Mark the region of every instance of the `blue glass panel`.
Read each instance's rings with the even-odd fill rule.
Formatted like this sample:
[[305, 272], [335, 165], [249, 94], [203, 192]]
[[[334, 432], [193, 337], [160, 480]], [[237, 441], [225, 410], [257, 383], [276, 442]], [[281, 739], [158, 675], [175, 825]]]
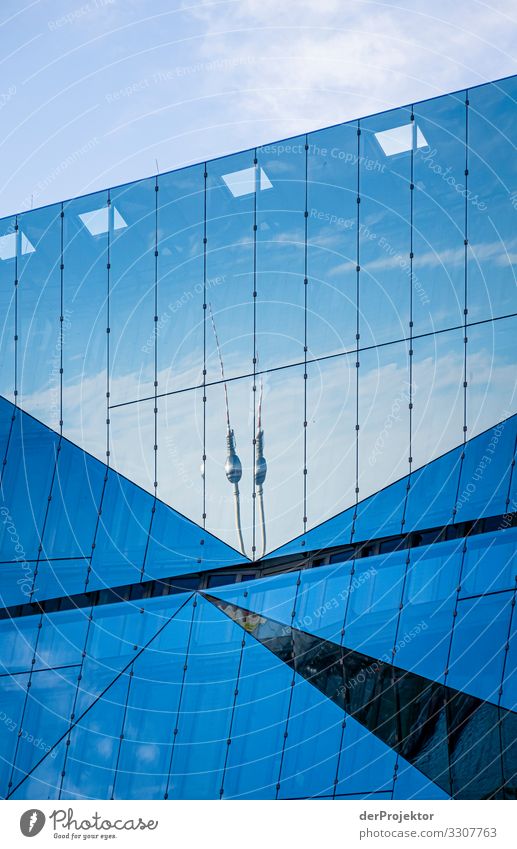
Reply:
[[341, 545], [350, 543], [355, 508], [350, 508], [316, 527], [306, 534], [297, 537], [290, 542], [267, 555], [265, 559], [309, 551], [318, 550], [335, 545]]
[[117, 586], [140, 578], [146, 548], [153, 501], [152, 497], [123, 477], [110, 470], [108, 475], [97, 532], [95, 547], [92, 558], [92, 570], [89, 581], [89, 588], [106, 585]]
[[437, 785], [431, 781], [417, 769], [403, 759], [399, 758], [395, 781], [393, 798], [401, 800], [425, 799], [430, 800], [449, 799], [449, 795]]
[[253, 638], [246, 636], [232, 728], [232, 738], [224, 781], [224, 799], [275, 799], [279, 771], [293, 672]]
[[62, 792], [63, 798], [110, 798], [113, 788], [115, 770], [123, 724], [124, 713], [130, 679], [128, 674], [123, 674], [113, 685], [102, 698], [97, 701], [71, 733]]
[[356, 583], [353, 579], [354, 562], [350, 561], [312, 569], [302, 570], [300, 574], [300, 583], [296, 605], [296, 614], [293, 624], [295, 628], [317, 635], [336, 643], [341, 643], [346, 608], [350, 593], [355, 591]]
[[[207, 512], [208, 526], [211, 530], [210, 508], [203, 510], [203, 487], [202, 464], [204, 439], [203, 404], [203, 389], [168, 396], [159, 400], [159, 411], [157, 420], [158, 436], [158, 497], [199, 524], [203, 523], [203, 512]], [[214, 397], [220, 387], [214, 387], [207, 391], [207, 418], [209, 422], [217, 416], [215, 410], [211, 409]], [[208, 487], [213, 481], [207, 471], [205, 478]]]
[[371, 733], [350, 717], [346, 717], [346, 726], [344, 732], [336, 790], [337, 794], [361, 794], [367, 791], [382, 791], [391, 790], [396, 758], [395, 752]]
[[146, 645], [169, 621], [174, 613], [182, 619], [189, 616], [185, 609], [179, 610], [187, 598], [179, 595], [164, 599], [160, 597], [138, 602], [120, 603], [93, 608], [92, 620], [88, 634], [88, 638], [76, 713], [78, 715], [92, 703], [94, 699], [137, 655], [138, 651]]
[[457, 496], [461, 464], [461, 456], [463, 449], [462, 445], [422, 467], [412, 474], [406, 504], [404, 530], [408, 532], [420, 528], [430, 528], [444, 525], [452, 520], [453, 511], [457, 504]]
[[110, 465], [118, 472], [122, 474], [133, 483], [154, 495], [155, 491], [154, 483], [156, 479], [155, 468], [155, 417], [153, 400], [114, 408], [110, 410]]
[[88, 571], [89, 561], [81, 558], [71, 559], [63, 559], [51, 561], [43, 560], [37, 564], [37, 572], [35, 572], [35, 582], [32, 599], [34, 601], [78, 593], [84, 591]]
[[419, 146], [414, 155], [413, 178], [415, 186], [413, 201], [413, 318], [415, 335], [460, 325], [464, 321], [465, 231], [465, 185], [466, 139], [466, 110], [464, 92], [416, 104], [414, 111], [416, 124], [428, 144]]
[[268, 578], [246, 582], [231, 586], [226, 589], [220, 588], [213, 594], [229, 603], [241, 605], [245, 608], [257, 613], [262, 614], [272, 619], [290, 625], [296, 598], [298, 572], [291, 572]]
[[355, 502], [356, 467], [356, 369], [354, 355], [308, 364], [307, 397], [307, 510], [308, 528], [314, 527]]
[[2, 605], [7, 607], [12, 605], [24, 603], [30, 599], [34, 584], [34, 577], [37, 564], [34, 560], [30, 562], [22, 560], [20, 562], [14, 563], [3, 563], [0, 567], [0, 600]]
[[101, 192], [65, 203], [64, 213], [64, 316], [66, 320], [63, 345], [63, 433], [74, 442], [101, 459], [105, 460], [106, 442], [106, 360], [108, 225], [107, 192]]
[[396, 664], [430, 679], [442, 680], [447, 663], [453, 617], [462, 561], [464, 540], [459, 540], [415, 548], [411, 552], [411, 563], [408, 571], [403, 608], [401, 614], [397, 640]]
[[89, 619], [89, 609], [77, 609], [43, 616], [36, 654], [36, 668], [57, 667], [69, 664], [80, 664], [85, 645]]
[[305, 253], [306, 164], [305, 136], [298, 136], [285, 143], [263, 146], [257, 150], [257, 183], [259, 189], [256, 196], [257, 214], [257, 278], [256, 343], [260, 367], [267, 368], [282, 364], [303, 361], [305, 317], [304, 305], [305, 299], [304, 283]]
[[467, 421], [469, 438], [473, 437], [513, 414], [516, 410], [515, 383], [515, 371], [517, 359], [515, 340], [517, 332], [517, 317], [514, 317], [471, 327], [468, 332], [467, 359], [468, 390]]
[[517, 293], [512, 254], [515, 232], [513, 226], [516, 178], [515, 147], [517, 140], [515, 126], [515, 100], [517, 96], [517, 82], [515, 77], [472, 89], [469, 93], [469, 143], [468, 214], [469, 248], [468, 283], [469, 317], [471, 321], [515, 312], [517, 308]]
[[308, 245], [307, 258], [309, 282], [307, 296], [308, 300], [307, 331], [310, 356], [320, 356], [355, 347], [357, 310], [356, 297], [357, 231], [357, 212], [358, 150], [357, 124], [353, 123], [311, 133], [308, 138], [308, 218], [307, 227]]
[[20, 723], [21, 736], [12, 780], [14, 785], [18, 784], [67, 729], [77, 684], [77, 669], [64, 669], [56, 670], [51, 669], [33, 674], [23, 719]]
[[280, 780], [279, 798], [289, 798], [322, 795], [333, 791], [342, 730], [343, 714], [342, 710], [303, 679], [297, 679], [293, 692], [287, 731], [288, 731]]
[[486, 516], [501, 515], [506, 512], [517, 424], [517, 416], [500, 423], [467, 443], [461, 473], [457, 505], [457, 517], [462, 521]]
[[58, 799], [61, 783], [61, 773], [66, 747], [66, 740], [59, 743], [23, 781], [12, 795], [12, 799]]
[[168, 798], [218, 798], [224, 765], [238, 671], [243, 635], [241, 629], [209, 603], [199, 598], [190, 644], [185, 683], [178, 721], [178, 730], [172, 763]]
[[514, 613], [512, 617], [511, 630], [508, 645], [509, 646], [507, 656], [504, 673], [502, 699], [502, 704], [515, 711], [517, 710], [517, 618], [514, 608]]
[[[304, 367], [294, 367], [287, 370], [264, 376], [260, 423], [263, 432], [264, 446], [264, 456], [267, 462], [267, 473], [263, 488], [263, 495], [266, 536], [266, 544], [264, 548], [261, 530], [260, 506], [258, 502], [255, 516], [256, 556], [261, 556], [263, 550], [270, 551], [303, 530], [304, 504], [304, 427]], [[313, 481], [318, 484], [318, 468], [316, 463], [313, 468]], [[256, 417], [257, 431], [259, 415], [257, 398]], [[254, 483], [250, 482], [250, 495]], [[256, 394], [260, 395], [260, 383]], [[311, 475], [310, 469], [306, 477]], [[259, 497], [257, 488], [257, 503]]]
[[[248, 373], [252, 367], [253, 349], [253, 233], [255, 193], [255, 172], [252, 152], [248, 151], [207, 163], [206, 223], [207, 245], [207, 280], [218, 282], [207, 291], [207, 296], [215, 322], [227, 377]], [[220, 366], [215, 337], [210, 318], [206, 315], [207, 369], [207, 381], [220, 380]]]
[[0, 534], [0, 560], [17, 560], [21, 562], [37, 558], [39, 542], [44, 520], [55, 462], [58, 439], [56, 434], [40, 425], [31, 418], [22, 414], [16, 416], [10, 440], [8, 456], [3, 479], [2, 496], [4, 511]]
[[147, 179], [111, 190], [110, 226], [111, 230], [110, 261], [111, 268], [109, 300], [110, 312], [110, 382], [111, 404], [153, 395], [154, 365], [155, 302], [156, 196], [155, 179]]
[[461, 584], [461, 596], [468, 596], [510, 589], [514, 588], [516, 577], [515, 552], [517, 545], [517, 529], [508, 529], [499, 532], [468, 537], [466, 541], [466, 549]]
[[36, 642], [40, 620], [40, 616], [31, 616], [7, 620], [1, 620], [0, 625], [0, 644], [1, 648], [0, 657], [0, 671], [2, 675], [9, 672], [28, 671], [30, 670]]
[[124, 724], [124, 734], [115, 784], [115, 798], [163, 798], [166, 786], [174, 729], [180, 703], [181, 685], [187, 654], [188, 637], [191, 625], [190, 618], [193, 606], [190, 602], [182, 618], [173, 619], [134, 664]]
[[59, 430], [61, 393], [60, 384], [61, 348], [61, 331], [64, 339], [67, 327], [64, 321], [61, 329], [61, 238], [62, 224], [60, 203], [45, 208], [24, 213], [19, 219], [19, 225], [23, 235], [22, 240], [26, 246], [18, 260], [18, 304], [17, 315], [19, 404], [39, 419], [55, 429]]
[[8, 401], [1, 397], [0, 398], [0, 457], [3, 461], [6, 450], [7, 450], [9, 437], [11, 430], [12, 421], [15, 411], [15, 407]]
[[400, 551], [356, 561], [354, 577], [354, 588], [350, 595], [343, 644], [350, 648], [390, 662], [395, 639], [408, 552]]
[[[158, 368], [161, 391], [168, 391], [202, 383], [204, 323], [203, 299], [204, 289], [204, 166], [199, 165], [159, 176], [159, 211], [158, 224], [159, 244], [158, 281], [159, 303], [157, 334]], [[224, 285], [225, 278], [221, 275], [206, 280], [207, 298], [211, 298], [213, 289]]]
[[407, 343], [400, 343], [360, 353], [359, 386], [359, 496], [362, 500], [408, 473], [409, 411], [409, 360]]
[[0, 678], [1, 705], [0, 710], [0, 785], [1, 793], [4, 799], [9, 789], [8, 785], [12, 769], [12, 764], [18, 739], [19, 723], [27, 691], [28, 674], [10, 677], [10, 676]]
[[[360, 323], [361, 347], [403, 338], [407, 335], [410, 315], [410, 287], [409, 264], [410, 242], [410, 208], [411, 150], [421, 146], [421, 137], [415, 122], [410, 123], [410, 109], [396, 109], [361, 121], [360, 170]], [[384, 319], [379, 323], [380, 314]]]
[[227, 546], [221, 541], [166, 506], [157, 502], [146, 560], [145, 577], [185, 574], [209, 569], [222, 568], [237, 562], [242, 562], [242, 555]]
[[43, 542], [44, 553], [49, 558], [83, 556], [89, 556], [91, 553], [106, 467], [91, 458], [75, 446], [63, 441], [60, 446], [59, 456], [52, 491], [52, 500], [49, 506]]
[[416, 339], [413, 344], [413, 397], [412, 440], [411, 451], [413, 459], [412, 469], [415, 470], [463, 442], [464, 391], [464, 335], [462, 330], [453, 330], [448, 332], [425, 338]]
[[357, 505], [357, 516], [354, 526], [354, 542], [362, 541], [381, 536], [397, 535], [401, 533], [407, 493], [407, 486], [408, 480], [406, 476], [361, 502]]
[[[242, 549], [238, 531], [238, 517], [239, 511], [244, 553], [251, 557], [253, 541], [253, 456], [254, 394], [252, 379], [232, 381], [228, 386], [229, 426], [227, 415], [225, 390], [222, 384], [209, 387], [206, 393], [206, 464], [202, 464], [203, 442], [200, 432], [202, 424], [201, 411], [199, 407], [195, 426], [197, 434], [188, 436], [185, 428], [185, 438], [181, 445], [182, 453], [189, 451], [188, 444], [192, 446], [191, 451], [196, 451], [196, 470], [204, 469], [206, 525], [207, 529], [238, 550]], [[225, 466], [229, 456], [228, 445], [228, 427], [233, 430], [235, 451], [242, 465], [242, 478], [237, 482], [238, 492], [227, 476]], [[202, 513], [202, 490], [199, 486], [199, 506], [196, 511], [196, 518]], [[268, 491], [269, 473], [264, 489]], [[201, 477], [198, 470], [197, 479], [201, 483]], [[194, 457], [189, 467], [194, 467]]]
[[16, 253], [20, 254], [22, 237], [21, 230], [16, 231], [16, 216], [3, 219], [0, 223], [0, 245], [1, 249], [0, 266], [0, 393], [12, 401], [14, 400], [15, 380], [15, 290], [16, 268]]
[[508, 637], [513, 592], [498, 594], [460, 601], [453, 634], [447, 683], [451, 686], [493, 702], [497, 702], [503, 672], [504, 650]]

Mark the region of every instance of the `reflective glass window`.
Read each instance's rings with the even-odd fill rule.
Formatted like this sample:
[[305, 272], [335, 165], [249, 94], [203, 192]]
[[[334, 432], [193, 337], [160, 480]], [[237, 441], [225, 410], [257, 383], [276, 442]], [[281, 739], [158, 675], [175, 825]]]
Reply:
[[307, 370], [307, 444], [306, 448], [307, 464], [307, 525], [309, 529], [335, 515], [355, 502], [356, 468], [356, 371], [354, 355], [309, 364]]
[[1, 311], [0, 328], [0, 393], [10, 400], [14, 402], [15, 378], [15, 299], [16, 260], [17, 250], [21, 253], [21, 230], [16, 231], [17, 220], [14, 216], [0, 220], [0, 300]]
[[359, 174], [357, 124], [346, 124], [312, 133], [308, 137], [307, 235], [308, 239], [307, 255], [308, 275], [307, 332], [310, 355], [315, 357], [355, 348], [357, 309], [356, 276], [357, 252], [357, 184]]
[[413, 298], [412, 309], [415, 335], [460, 325], [464, 322], [465, 233], [466, 108], [464, 92], [416, 104], [414, 110], [416, 124], [428, 144], [417, 147], [414, 154], [413, 179], [415, 187], [413, 198]]
[[469, 93], [469, 172], [467, 197], [469, 246], [468, 279], [469, 320], [478, 320], [516, 312], [517, 296], [514, 261], [512, 257], [514, 238], [515, 193], [517, 182], [515, 151], [517, 140], [515, 125], [515, 101], [517, 94], [516, 77], [473, 88]]
[[403, 603], [397, 637], [396, 665], [430, 679], [442, 680], [447, 663], [454, 609], [463, 555], [463, 539], [419, 548], [411, 550], [411, 563], [408, 570]]
[[416, 122], [410, 122], [410, 109], [404, 108], [379, 114], [361, 121], [360, 154], [360, 189], [359, 231], [360, 299], [359, 303], [361, 347], [407, 337], [410, 315], [410, 206], [411, 150], [420, 148], [426, 142]]
[[237, 679], [243, 634], [241, 629], [208, 602], [198, 599], [198, 608], [194, 623], [187, 664], [187, 670], [178, 721], [178, 730], [172, 762], [169, 798], [186, 798], [193, 799], [218, 797], [228, 743], [231, 716]]
[[155, 259], [157, 229], [155, 179], [147, 179], [112, 190], [110, 194], [109, 220], [110, 234], [110, 281], [109, 296], [110, 318], [110, 382], [111, 404], [153, 395], [155, 339]]
[[496, 703], [502, 678], [504, 655], [504, 648], [508, 638], [511, 607], [513, 593], [509, 592], [459, 601], [454, 627], [447, 683], [451, 686]]
[[18, 220], [22, 234], [21, 254], [18, 261], [18, 304], [17, 313], [19, 402], [22, 407], [53, 428], [59, 431], [61, 394], [60, 381], [61, 351], [67, 324], [60, 322], [61, 304], [62, 221], [60, 203], [45, 208], [24, 213]]
[[468, 596], [510, 589], [514, 588], [516, 578], [515, 551], [517, 544], [517, 528], [509, 529], [500, 532], [467, 537], [461, 586], [461, 596]]
[[257, 149], [257, 219], [256, 243], [257, 275], [256, 344], [260, 367], [265, 368], [303, 360], [305, 316], [305, 225], [307, 156], [305, 136], [299, 136], [282, 143], [267, 145]]
[[107, 275], [109, 218], [106, 191], [67, 202], [64, 208], [64, 254], [63, 401], [63, 433], [74, 442], [100, 459], [105, 461], [106, 441], [106, 411], [105, 404], [106, 382]]
[[207, 298], [211, 298], [213, 290], [225, 285], [223, 276], [204, 278], [204, 165], [199, 165], [159, 176], [159, 206], [158, 227], [159, 257], [158, 268], [159, 316], [156, 330], [157, 338], [159, 385], [164, 392], [202, 383], [204, 331], [212, 328], [204, 325], [208, 318], [203, 310], [205, 283]]
[[[254, 284], [253, 269], [254, 239], [255, 171], [252, 151], [237, 154], [207, 163], [206, 226], [207, 249], [206, 266], [207, 281], [214, 281], [207, 288], [207, 302], [210, 306], [206, 318], [207, 381], [220, 380], [221, 371], [216, 332], [227, 378], [252, 371], [253, 345], [253, 298]], [[214, 321], [216, 333], [213, 328], [211, 315]]]

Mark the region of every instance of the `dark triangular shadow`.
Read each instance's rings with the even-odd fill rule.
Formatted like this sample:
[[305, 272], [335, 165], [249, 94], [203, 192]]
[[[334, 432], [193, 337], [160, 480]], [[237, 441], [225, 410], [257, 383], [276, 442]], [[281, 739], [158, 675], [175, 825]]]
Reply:
[[367, 655], [278, 622], [205, 593], [206, 598], [312, 685], [454, 798], [463, 799], [515, 798], [515, 788], [510, 784], [517, 771], [517, 747], [502, 747], [502, 727], [507, 739], [517, 739], [517, 713]]

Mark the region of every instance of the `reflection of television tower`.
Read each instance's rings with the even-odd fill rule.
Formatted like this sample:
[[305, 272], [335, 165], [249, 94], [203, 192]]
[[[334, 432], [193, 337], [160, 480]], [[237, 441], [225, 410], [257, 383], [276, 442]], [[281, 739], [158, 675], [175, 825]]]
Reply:
[[264, 556], [266, 549], [266, 534], [263, 495], [263, 484], [265, 480], [267, 471], [267, 464], [263, 454], [264, 440], [264, 432], [262, 426], [262, 413], [263, 383], [261, 379], [260, 388], [256, 437], [255, 466], [255, 475], [256, 497], [258, 501], [258, 514], [261, 527], [262, 547], [260, 557]]
[[246, 556], [241, 526], [240, 499], [239, 485], [242, 475], [242, 465], [235, 449], [235, 435], [230, 423], [229, 406], [227, 384], [225, 378], [223, 360], [213, 314], [210, 303], [208, 305], [220, 363], [221, 374], [224, 387], [225, 397], [227, 428], [227, 457], [225, 465], [225, 471], [228, 481], [233, 485], [235, 517], [236, 528], [238, 537], [240, 550], [243, 555]]

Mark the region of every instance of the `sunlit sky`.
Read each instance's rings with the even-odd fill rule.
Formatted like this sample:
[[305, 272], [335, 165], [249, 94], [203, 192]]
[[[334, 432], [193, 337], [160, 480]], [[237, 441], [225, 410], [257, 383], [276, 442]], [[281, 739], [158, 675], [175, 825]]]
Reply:
[[41, 205], [166, 170], [466, 86], [516, 73], [514, 25], [517, 14], [514, 0], [439, 2], [369, 2], [365, 0], [227, 0], [223, 2], [183, 3], [166, 0], [45, 0], [4, 0], [1, 6], [2, 80], [0, 87], [1, 139], [0, 216]]

